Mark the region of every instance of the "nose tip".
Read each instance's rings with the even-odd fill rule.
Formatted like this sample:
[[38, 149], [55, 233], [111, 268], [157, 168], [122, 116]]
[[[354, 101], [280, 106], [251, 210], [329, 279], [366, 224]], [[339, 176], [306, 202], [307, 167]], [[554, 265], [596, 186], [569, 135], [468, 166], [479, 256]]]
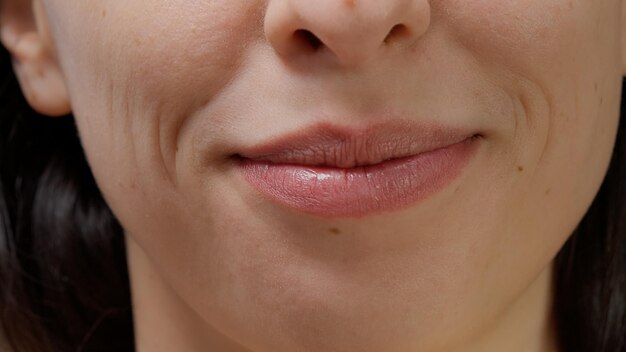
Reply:
[[[431, 10], [427, 0], [270, 0], [265, 17], [265, 34], [268, 41], [279, 55], [287, 59], [302, 56], [330, 57], [343, 66], [358, 66], [366, 63], [390, 47], [408, 48], [412, 46], [426, 31], [430, 25]], [[331, 55], [321, 55], [326, 51]]]

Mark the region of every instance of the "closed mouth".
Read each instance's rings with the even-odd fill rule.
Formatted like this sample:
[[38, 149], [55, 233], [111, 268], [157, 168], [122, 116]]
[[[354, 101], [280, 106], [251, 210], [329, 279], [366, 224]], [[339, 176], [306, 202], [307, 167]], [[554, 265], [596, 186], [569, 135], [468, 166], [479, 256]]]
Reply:
[[247, 149], [235, 155], [240, 173], [246, 181], [264, 197], [274, 203], [299, 212], [328, 218], [347, 217], [362, 217], [407, 207], [437, 192], [456, 179], [478, 149], [482, 135], [478, 133], [469, 133], [456, 129], [401, 123], [354, 129], [323, 124], [301, 131], [286, 135]]

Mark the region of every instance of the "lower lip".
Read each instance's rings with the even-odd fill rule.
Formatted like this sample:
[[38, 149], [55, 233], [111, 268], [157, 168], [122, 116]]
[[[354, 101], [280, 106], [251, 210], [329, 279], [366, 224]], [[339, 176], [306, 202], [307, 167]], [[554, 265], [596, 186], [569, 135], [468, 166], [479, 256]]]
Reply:
[[331, 218], [348, 217], [357, 218], [406, 208], [440, 191], [460, 176], [461, 172], [477, 150], [478, 138], [468, 138], [467, 140], [439, 149], [404, 158], [390, 160], [374, 165], [344, 169], [331, 167], [283, 164], [247, 159], [240, 160], [239, 168], [246, 180], [263, 195], [278, 204], [308, 214]]

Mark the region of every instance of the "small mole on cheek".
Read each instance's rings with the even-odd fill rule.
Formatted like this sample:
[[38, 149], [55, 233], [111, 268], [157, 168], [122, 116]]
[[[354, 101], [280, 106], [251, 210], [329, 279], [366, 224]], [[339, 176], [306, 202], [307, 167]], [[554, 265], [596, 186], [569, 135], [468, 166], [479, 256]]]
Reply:
[[103, 18], [106, 17], [106, 10], [102, 10], [101, 15]]
[[545, 192], [545, 194], [546, 196], [550, 194], [551, 192], [551, 188], [548, 188]]
[[353, 8], [356, 4], [356, 0], [344, 0], [345, 5], [350, 8]]
[[335, 234], [340, 234], [341, 232], [338, 228], [334, 227], [332, 228], [330, 228], [329, 231], [330, 233]]
[[137, 187], [136, 183], [133, 181], [128, 184], [128, 186], [126, 186], [123, 182], [119, 181], [118, 182], [118, 187], [121, 188], [126, 188], [131, 190], [135, 190]]
[[518, 170], [519, 172], [523, 172], [524, 171], [524, 167], [522, 166], [518, 166]]
[[31, 91], [29, 94], [29, 97], [33, 104], [36, 104], [39, 100], [38, 94], [34, 92]]

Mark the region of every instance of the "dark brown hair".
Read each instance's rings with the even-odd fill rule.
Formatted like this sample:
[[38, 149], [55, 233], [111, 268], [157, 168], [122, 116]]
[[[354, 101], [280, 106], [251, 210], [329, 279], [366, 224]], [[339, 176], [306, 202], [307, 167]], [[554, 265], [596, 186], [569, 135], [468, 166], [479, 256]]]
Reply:
[[[133, 323], [123, 233], [121, 227], [102, 198], [85, 159], [72, 117], [52, 119], [40, 116], [29, 108], [20, 92], [11, 68], [9, 54], [0, 48], [0, 324], [15, 352], [72, 351], [134, 351]], [[626, 352], [626, 136], [622, 122], [610, 168], [604, 182], [591, 207], [555, 260], [555, 293], [554, 308], [561, 351], [578, 352]]]
[[2, 47], [0, 56], [0, 322], [8, 340], [16, 352], [71, 351], [134, 351], [132, 314], [129, 283], [122, 229], [101, 196], [86, 162], [73, 120], [70, 116], [54, 119], [41, 116], [32, 111], [24, 100], [12, 71], [9, 54]]

